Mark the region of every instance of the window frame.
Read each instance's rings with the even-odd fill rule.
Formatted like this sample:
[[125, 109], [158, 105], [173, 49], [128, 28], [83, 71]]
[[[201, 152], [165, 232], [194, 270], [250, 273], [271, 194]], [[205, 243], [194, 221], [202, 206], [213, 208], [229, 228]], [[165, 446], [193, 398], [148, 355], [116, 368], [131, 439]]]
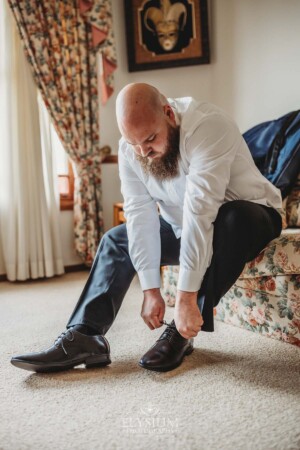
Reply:
[[[71, 160], [69, 158], [68, 165], [68, 174], [66, 175], [58, 175], [59, 178], [67, 178], [68, 180], [69, 191], [65, 194], [60, 193], [60, 210], [62, 211], [73, 210], [74, 208], [74, 192], [75, 178], [74, 171], [73, 169]], [[102, 164], [109, 163], [118, 163], [118, 155], [111, 155], [111, 154], [106, 156], [102, 162]]]
[[67, 178], [69, 188], [68, 193], [60, 193], [60, 210], [63, 211], [69, 210], [73, 210], [74, 206], [74, 186], [75, 180], [74, 173], [71, 161], [69, 158], [68, 165], [68, 174], [66, 175], [58, 175], [58, 178]]

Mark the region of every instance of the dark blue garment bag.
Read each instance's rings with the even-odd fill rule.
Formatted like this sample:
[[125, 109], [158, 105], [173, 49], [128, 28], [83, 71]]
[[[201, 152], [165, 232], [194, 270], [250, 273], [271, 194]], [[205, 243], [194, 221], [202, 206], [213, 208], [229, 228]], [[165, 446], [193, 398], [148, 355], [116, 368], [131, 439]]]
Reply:
[[252, 128], [242, 135], [247, 143], [256, 165], [262, 174], [277, 187], [281, 190], [282, 198], [285, 198], [291, 190], [295, 182], [300, 171], [300, 110], [286, 114], [278, 119], [262, 123]]

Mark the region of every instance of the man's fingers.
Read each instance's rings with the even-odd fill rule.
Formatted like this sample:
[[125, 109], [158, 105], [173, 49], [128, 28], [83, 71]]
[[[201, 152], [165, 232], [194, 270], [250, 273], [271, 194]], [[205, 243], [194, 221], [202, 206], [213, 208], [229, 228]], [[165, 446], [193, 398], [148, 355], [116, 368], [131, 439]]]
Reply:
[[151, 320], [151, 324], [154, 328], [158, 328], [162, 326], [162, 324], [158, 317], [156, 317]]
[[161, 306], [161, 308], [158, 315], [158, 319], [161, 323], [163, 321], [165, 312], [165, 306], [164, 304], [162, 308]]
[[145, 318], [144, 321], [150, 329], [151, 330], [153, 330], [162, 326], [163, 325], [158, 318], [159, 317], [154, 317], [156, 318], [148, 319]]
[[146, 322], [146, 323], [150, 329], [150, 330], [154, 330], [155, 328], [150, 322]]
[[165, 312], [163, 308], [158, 315], [157, 320], [156, 319], [157, 328], [161, 327], [163, 324], [164, 314]]
[[186, 339], [194, 338], [195, 337], [199, 334], [198, 333], [188, 334], [184, 333], [180, 333], [181, 335], [182, 336]]
[[188, 339], [194, 337], [196, 337], [201, 330], [201, 327], [200, 327], [196, 329], [186, 329], [183, 331], [179, 329], [179, 333], [185, 338]]

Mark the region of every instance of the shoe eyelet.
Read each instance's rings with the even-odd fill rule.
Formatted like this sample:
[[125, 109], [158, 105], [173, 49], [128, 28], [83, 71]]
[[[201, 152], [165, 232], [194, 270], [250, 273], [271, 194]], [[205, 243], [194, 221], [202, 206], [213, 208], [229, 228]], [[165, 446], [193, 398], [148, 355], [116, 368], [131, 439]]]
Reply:
[[69, 339], [66, 335], [67, 340], [71, 342], [74, 341], [75, 336], [74, 335], [72, 331], [70, 331], [71, 337], [71, 339]]

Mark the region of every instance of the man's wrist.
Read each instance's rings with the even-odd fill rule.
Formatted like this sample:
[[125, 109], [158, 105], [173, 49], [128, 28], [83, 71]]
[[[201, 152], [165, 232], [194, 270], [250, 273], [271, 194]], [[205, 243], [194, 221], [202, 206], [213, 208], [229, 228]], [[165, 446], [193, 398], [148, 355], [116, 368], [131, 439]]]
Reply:
[[152, 299], [155, 298], [161, 297], [160, 288], [152, 288], [143, 291], [144, 297], [145, 299], [152, 298]]
[[160, 288], [153, 288], [149, 289], [143, 290], [144, 294], [149, 293], [153, 293], [151, 294], [155, 293], [160, 292]]
[[176, 301], [179, 302], [193, 302], [197, 301], [197, 293], [198, 291], [193, 292], [177, 290], [177, 296]]

